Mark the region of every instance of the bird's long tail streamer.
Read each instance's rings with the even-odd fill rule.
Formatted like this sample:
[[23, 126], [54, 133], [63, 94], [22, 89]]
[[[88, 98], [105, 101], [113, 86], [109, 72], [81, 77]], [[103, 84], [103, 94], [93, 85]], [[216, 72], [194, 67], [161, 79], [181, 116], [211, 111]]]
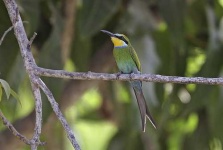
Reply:
[[147, 107], [147, 106], [143, 93], [142, 89], [142, 85], [141, 81], [131, 81], [131, 84], [134, 90], [134, 94], [135, 93], [138, 105], [141, 117], [142, 124], [142, 128], [143, 132], [145, 132], [146, 122], [146, 117], [148, 118], [151, 123], [154, 127], [155, 128], [156, 128], [156, 124], [152, 116]]

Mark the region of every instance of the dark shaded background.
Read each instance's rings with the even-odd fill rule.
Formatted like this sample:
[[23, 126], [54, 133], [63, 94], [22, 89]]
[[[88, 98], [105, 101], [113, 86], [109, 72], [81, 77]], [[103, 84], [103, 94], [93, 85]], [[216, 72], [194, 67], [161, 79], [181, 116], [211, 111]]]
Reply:
[[[117, 33], [124, 33], [129, 37], [138, 54], [142, 64], [143, 73], [149, 73], [176, 76], [185, 76], [218, 77], [222, 75], [223, 53], [222, 45], [223, 37], [223, 25], [222, 21], [223, 9], [223, 0], [116, 0], [17, 0], [23, 20], [29, 22], [24, 24], [28, 36], [32, 37], [34, 31], [38, 34], [32, 46], [34, 56], [39, 66], [52, 69], [64, 69], [70, 71], [88, 71], [114, 73], [118, 71], [112, 55], [112, 44], [109, 37], [100, 32], [101, 28]], [[221, 150], [223, 141], [223, 89], [219, 86], [162, 84], [156, 83], [143, 83], [143, 89], [150, 109], [158, 125], [158, 129], [156, 131], [149, 122], [145, 133], [141, 132], [140, 118], [136, 102], [128, 83], [115, 81], [80, 81], [43, 78], [47, 85], [52, 91], [65, 115], [75, 132], [83, 150], [176, 150], [180, 149], [184, 150]], [[31, 137], [33, 132], [34, 124], [34, 105], [29, 83], [22, 61], [14, 34], [10, 31], [0, 48], [0, 78], [6, 80], [14, 90], [18, 92], [22, 103], [22, 108], [15, 99], [4, 100], [0, 103], [0, 107], [7, 117], [22, 134]], [[53, 150], [72, 149], [61, 126], [53, 114], [50, 105], [44, 96], [43, 101], [44, 115], [42, 140], [46, 141], [47, 145], [39, 149]], [[20, 150], [29, 148], [17, 139], [2, 125], [0, 135], [0, 149], [7, 150]], [[0, 0], [0, 37], [11, 25], [4, 3]]]

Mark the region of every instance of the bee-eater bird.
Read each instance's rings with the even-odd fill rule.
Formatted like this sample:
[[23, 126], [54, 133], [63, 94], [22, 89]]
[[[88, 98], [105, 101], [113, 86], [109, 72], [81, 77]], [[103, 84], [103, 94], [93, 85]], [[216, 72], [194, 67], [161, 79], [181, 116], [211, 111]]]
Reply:
[[[113, 54], [120, 72], [121, 73], [127, 74], [131, 74], [132, 73], [137, 74], [141, 73], [141, 65], [136, 52], [132, 46], [129, 40], [125, 35], [121, 34], [114, 34], [110, 32], [105, 30], [100, 30], [104, 33], [105, 33], [111, 37], [111, 41], [112, 41], [114, 45]], [[143, 94], [142, 87], [142, 83], [143, 82], [135, 80], [137, 81], [130, 81], [130, 83], [133, 88], [137, 100], [140, 113], [141, 117], [142, 125], [142, 129], [144, 133], [145, 131], [146, 121], [146, 117], [148, 118], [152, 125], [156, 128], [156, 125], [154, 120], [147, 107], [147, 105]]]

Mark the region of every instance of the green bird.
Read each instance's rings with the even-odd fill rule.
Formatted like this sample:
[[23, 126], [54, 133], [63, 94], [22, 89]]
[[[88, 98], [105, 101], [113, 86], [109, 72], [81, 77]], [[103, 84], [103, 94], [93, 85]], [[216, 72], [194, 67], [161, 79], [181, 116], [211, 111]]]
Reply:
[[[110, 32], [105, 30], [100, 30], [104, 33], [105, 33], [111, 37], [111, 41], [112, 41], [114, 45], [113, 54], [120, 72], [120, 73], [129, 74], [133, 73], [136, 74], [140, 74], [141, 72], [141, 65], [136, 52], [132, 46], [129, 40], [125, 35], [121, 34], [114, 34]], [[142, 124], [142, 128], [143, 132], [145, 132], [146, 120], [146, 118], [148, 118], [152, 125], [156, 128], [156, 125], [154, 120], [147, 107], [147, 105], [143, 94], [142, 87], [142, 82], [140, 81], [130, 81], [130, 83], [133, 88], [134, 92], [136, 96], [141, 117]]]

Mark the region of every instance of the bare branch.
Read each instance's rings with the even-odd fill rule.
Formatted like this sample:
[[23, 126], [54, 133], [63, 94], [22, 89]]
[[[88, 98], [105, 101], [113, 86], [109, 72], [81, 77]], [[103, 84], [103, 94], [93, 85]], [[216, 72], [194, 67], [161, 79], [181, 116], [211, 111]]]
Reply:
[[[13, 134], [14, 135], [19, 139], [25, 143], [25, 144], [30, 145], [31, 145], [31, 141], [24, 136], [19, 133], [7, 119], [4, 115], [0, 109], [0, 116], [3, 122], [3, 123]], [[42, 145], [41, 146], [45, 144], [44, 142], [39, 142], [38, 145]]]
[[[38, 145], [35, 143], [39, 143], [40, 142], [40, 138], [42, 126], [42, 104], [41, 95], [38, 85], [35, 83], [31, 82], [32, 88], [33, 93], [35, 98], [35, 107], [36, 117], [36, 121], [34, 130], [34, 134], [32, 140], [33, 144], [32, 145], [32, 150], [37, 149]], [[39, 77], [34, 76], [33, 79], [36, 78], [36, 79]]]
[[68, 124], [65, 118], [59, 108], [58, 104], [55, 99], [52, 93], [40, 78], [38, 81], [38, 84], [43, 91], [47, 97], [53, 109], [53, 110], [63, 126], [67, 134], [68, 139], [71, 141], [72, 145], [74, 145], [75, 150], [80, 150], [80, 147], [76, 140], [74, 136], [73, 136], [74, 134], [72, 130]]
[[37, 67], [35, 67], [34, 70], [35, 74], [38, 75], [50, 77], [61, 78], [69, 79], [84, 80], [119, 80], [124, 81], [135, 80], [139, 80], [147, 82], [151, 82], [168, 83], [188, 84], [198, 84], [217, 85], [223, 85], [223, 78], [214, 78], [194, 77], [186, 77], [172, 76], [168, 76], [152, 74], [114, 74], [100, 73], [88, 72], [84, 73], [80, 72], [69, 72], [62, 70], [54, 70]]
[[[0, 47], [2, 43], [3, 42], [5, 37], [13, 28], [13, 26], [12, 26], [8, 28], [4, 33], [0, 40]], [[23, 21], [23, 23], [29, 23], [27, 21]], [[36, 34], [36, 33], [35, 32], [35, 34]]]
[[30, 144], [32, 150], [37, 150], [38, 145], [41, 132], [42, 122], [42, 106], [41, 97], [39, 89], [39, 87], [41, 87], [45, 93], [52, 106], [54, 111], [58, 117], [67, 133], [69, 139], [76, 150], [80, 150], [80, 146], [78, 144], [72, 131], [67, 122], [63, 116], [51, 92], [40, 79], [37, 75], [34, 74], [33, 69], [36, 65], [32, 54], [30, 50], [31, 45], [36, 35], [35, 33], [33, 37], [32, 37], [30, 41], [28, 40], [19, 12], [17, 5], [15, 1], [16, 0], [3, 0], [8, 11], [9, 15], [10, 18], [13, 25], [15, 34], [19, 45], [21, 54], [23, 59], [25, 68], [29, 76], [32, 87], [32, 89], [36, 104], [36, 117], [35, 128], [35, 132], [32, 139]]
[[[0, 41], [0, 46], [4, 39], [5, 35], [13, 28], [19, 45], [21, 54], [23, 59], [25, 68], [29, 76], [32, 87], [33, 94], [35, 99], [35, 106], [36, 116], [35, 129], [34, 134], [32, 139], [27, 142], [25, 137], [21, 135], [17, 137], [20, 137], [27, 144], [31, 145], [31, 150], [36, 150], [38, 146], [42, 144], [40, 141], [40, 137], [42, 125], [42, 103], [41, 96], [39, 87], [40, 87], [47, 97], [58, 119], [59, 119], [65, 130], [68, 138], [76, 150], [80, 150], [80, 147], [74, 135], [74, 134], [63, 115], [52, 93], [45, 84], [40, 78], [39, 76], [43, 76], [61, 78], [81, 80], [120, 80], [125, 81], [134, 80], [138, 80], [150, 82], [170, 83], [187, 84], [198, 84], [219, 85], [223, 85], [223, 78], [215, 78], [193, 77], [186, 77], [168, 76], [148, 74], [114, 74], [100, 73], [88, 72], [84, 73], [78, 72], [69, 72], [61, 70], [54, 70], [37, 67], [32, 54], [30, 50], [32, 44], [37, 34], [35, 33], [29, 42], [21, 19], [17, 5], [14, 0], [3, 0], [5, 4], [9, 14], [13, 27], [11, 27], [4, 33]], [[9, 123], [3, 119], [5, 119], [0, 112], [0, 115], [3, 120], [8, 128], [14, 132], [14, 127], [8, 127]], [[68, 47], [70, 42], [69, 40], [65, 45]], [[15, 132], [17, 136], [19, 132]]]

